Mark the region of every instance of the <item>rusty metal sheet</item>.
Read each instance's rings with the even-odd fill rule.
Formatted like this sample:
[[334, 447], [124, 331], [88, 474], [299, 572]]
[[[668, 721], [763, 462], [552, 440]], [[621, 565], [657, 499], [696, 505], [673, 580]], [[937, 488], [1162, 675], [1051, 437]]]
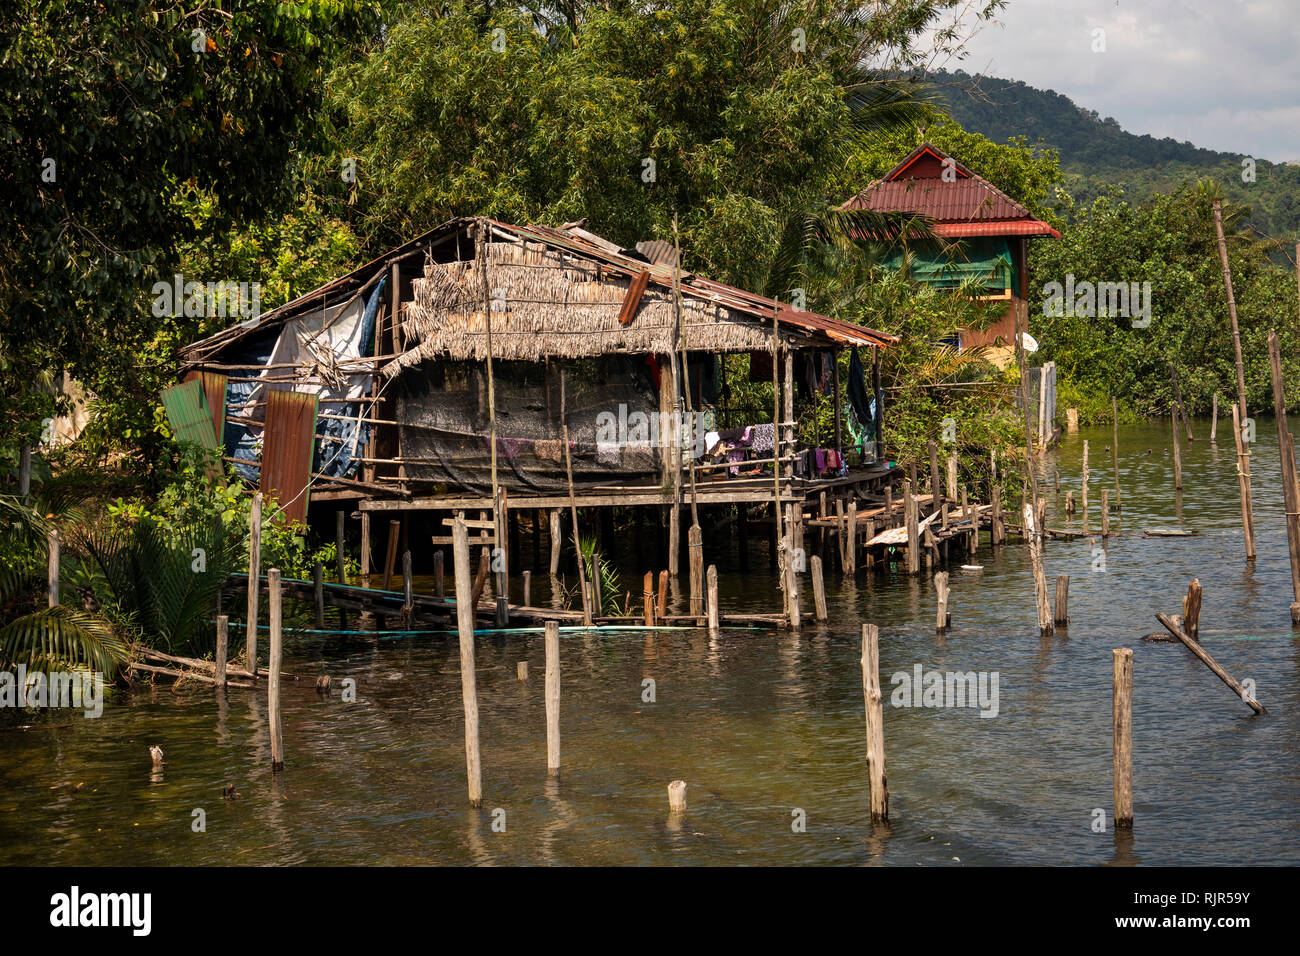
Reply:
[[315, 394], [276, 389], [268, 390], [260, 475], [260, 488], [267, 497], [276, 499], [287, 520], [300, 522], [306, 520], [315, 436], [318, 398]]
[[650, 271], [642, 271], [632, 281], [629, 286], [625, 297], [620, 309], [619, 318], [620, 324], [625, 326], [631, 323], [636, 315], [650, 278]]

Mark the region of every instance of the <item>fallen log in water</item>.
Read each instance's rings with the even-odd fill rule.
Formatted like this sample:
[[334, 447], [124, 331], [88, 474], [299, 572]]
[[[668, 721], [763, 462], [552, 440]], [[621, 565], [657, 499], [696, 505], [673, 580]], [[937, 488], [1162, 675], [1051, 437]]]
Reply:
[[1265, 708], [1238, 682], [1233, 678], [1206, 652], [1181, 629], [1168, 615], [1157, 613], [1156, 617], [1171, 634], [1181, 642], [1242, 699], [1257, 714], [1265, 714]]

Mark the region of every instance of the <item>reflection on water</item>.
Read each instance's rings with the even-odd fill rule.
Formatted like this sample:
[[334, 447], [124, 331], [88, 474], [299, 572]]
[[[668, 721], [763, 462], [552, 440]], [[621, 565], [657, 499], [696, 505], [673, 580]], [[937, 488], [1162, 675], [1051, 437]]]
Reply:
[[[1068, 489], [1079, 499], [1081, 439], [1090, 439], [1092, 538], [1047, 543], [1047, 574], [1070, 574], [1070, 629], [1051, 639], [1038, 637], [1028, 559], [1015, 540], [996, 555], [982, 545], [978, 572], [951, 568], [952, 630], [935, 636], [932, 584], [883, 573], [845, 582], [828, 569], [831, 625], [790, 633], [765, 629], [727, 630], [712, 641], [704, 630], [562, 635], [564, 773], [547, 775], [542, 634], [485, 635], [478, 652], [484, 807], [467, 806], [457, 644], [453, 636], [300, 638], [288, 642], [283, 700], [286, 771], [271, 775], [265, 700], [247, 691], [153, 689], [108, 701], [102, 718], [31, 730], [0, 729], [0, 859], [9, 864], [655, 864], [659, 863], [1054, 864], [1300, 863], [1297, 747], [1300, 646], [1289, 628], [1290, 585], [1275, 435], [1262, 423], [1252, 459], [1259, 557], [1253, 569], [1244, 563], [1232, 441], [1212, 446], [1203, 421], [1196, 442], [1183, 444], [1183, 500], [1174, 494], [1167, 426], [1127, 428], [1120, 433], [1122, 505], [1106, 542], [1100, 537], [1100, 488], [1114, 488], [1107, 427], [1069, 435], [1044, 465], [1049, 526], [1079, 530], [1083, 516], [1063, 514]], [[998, 717], [981, 719], [978, 709], [885, 708], [891, 822], [873, 826], [868, 811], [859, 634], [863, 620], [880, 624], [882, 684], [912, 668], [1000, 673]], [[1111, 805], [1111, 648], [1134, 648], [1135, 831], [1093, 833], [1093, 810]], [[1270, 714], [1259, 719], [1181, 646], [1143, 642], [1158, 610], [1175, 613], [1193, 575], [1205, 586], [1202, 632], [1207, 649], [1237, 678], [1253, 678]], [[724, 609], [772, 612], [778, 605], [775, 576], [766, 570], [766, 541], [755, 540], [747, 574], [739, 572], [731, 541], [706, 541], [707, 561], [718, 563]], [[666, 786], [677, 777], [689, 782], [687, 811], [669, 815]], [[1196, 529], [1194, 538], [1146, 538], [1142, 528]], [[622, 555], [626, 579], [640, 581], [640, 555]], [[356, 680], [357, 702], [343, 703], [338, 688], [347, 676]], [[548, 604], [546, 574], [534, 575], [534, 602]], [[321, 672], [335, 678], [329, 697], [314, 691]], [[191, 830], [194, 808], [206, 810], [207, 832]], [[167, 763], [155, 773], [148, 752], [157, 743]], [[645, 678], [655, 681], [655, 702], [642, 699]], [[515, 680], [519, 660], [530, 662], [529, 680]], [[1052, 494], [1051, 469], [1060, 469], [1060, 495]], [[242, 796], [223, 800], [227, 782]], [[802, 809], [806, 832], [791, 826]]]

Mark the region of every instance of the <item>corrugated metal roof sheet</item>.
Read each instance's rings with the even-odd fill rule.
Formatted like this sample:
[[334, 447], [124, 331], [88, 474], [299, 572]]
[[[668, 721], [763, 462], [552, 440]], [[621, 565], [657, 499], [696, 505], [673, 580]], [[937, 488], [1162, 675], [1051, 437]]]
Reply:
[[[952, 238], [1003, 235], [1047, 235], [1059, 238], [1059, 233], [1049, 225], [1036, 219], [1027, 209], [995, 186], [929, 143], [925, 143], [915, 149], [885, 176], [842, 205], [846, 209], [867, 209], [878, 212], [899, 212], [922, 216], [932, 221], [936, 235]], [[948, 165], [954, 172], [951, 181], [932, 175], [933, 170]], [[907, 175], [913, 167], [928, 170], [924, 176]], [[937, 157], [940, 167], [933, 165]]]
[[268, 389], [259, 488], [268, 496], [276, 499], [285, 517], [291, 521], [304, 521], [306, 516], [314, 446], [318, 396], [314, 393], [297, 392], [284, 389]]

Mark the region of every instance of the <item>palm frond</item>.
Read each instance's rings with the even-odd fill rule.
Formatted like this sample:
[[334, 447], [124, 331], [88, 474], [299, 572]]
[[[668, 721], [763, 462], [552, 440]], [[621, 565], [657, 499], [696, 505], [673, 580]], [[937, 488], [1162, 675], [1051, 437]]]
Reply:
[[73, 665], [111, 674], [126, 660], [128, 651], [124, 643], [104, 618], [77, 608], [60, 605], [26, 614], [0, 627], [0, 665], [11, 668], [19, 664], [32, 668]]

